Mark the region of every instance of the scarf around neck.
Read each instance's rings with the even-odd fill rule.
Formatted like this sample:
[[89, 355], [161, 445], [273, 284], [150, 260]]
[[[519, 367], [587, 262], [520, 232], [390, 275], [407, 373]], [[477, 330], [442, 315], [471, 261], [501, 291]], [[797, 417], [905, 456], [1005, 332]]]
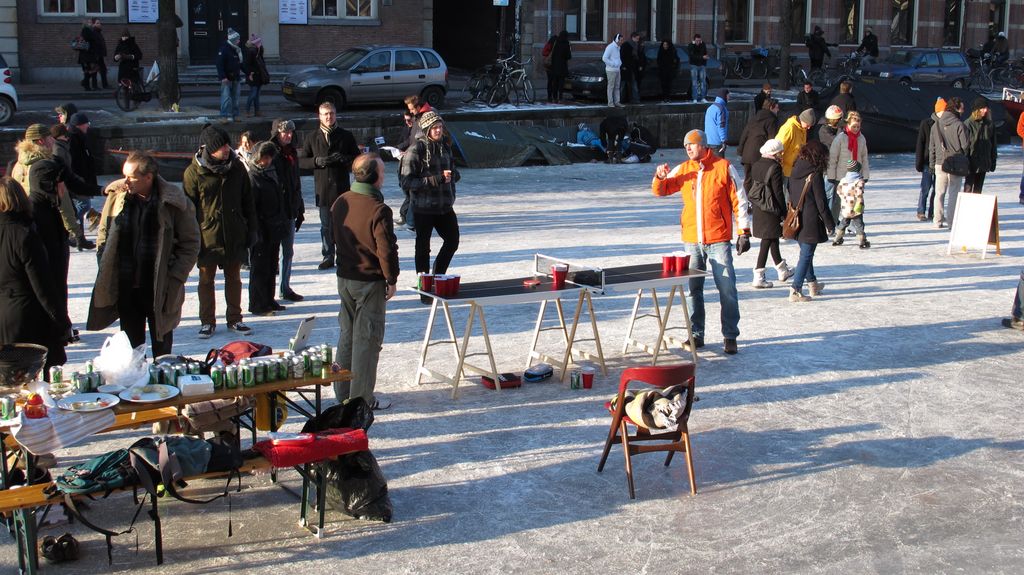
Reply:
[[848, 127], [844, 127], [843, 129], [847, 136], [847, 140], [848, 150], [850, 151], [851, 157], [854, 161], [859, 161], [858, 154], [858, 141], [860, 132], [854, 133], [849, 130]]

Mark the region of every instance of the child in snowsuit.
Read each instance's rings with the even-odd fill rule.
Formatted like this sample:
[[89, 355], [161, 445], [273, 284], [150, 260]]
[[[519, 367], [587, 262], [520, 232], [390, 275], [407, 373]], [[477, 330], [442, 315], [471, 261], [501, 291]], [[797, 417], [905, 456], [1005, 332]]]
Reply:
[[841, 201], [841, 218], [833, 245], [838, 246], [844, 244], [844, 236], [848, 227], [852, 227], [857, 234], [860, 248], [865, 249], [869, 248], [870, 244], [866, 238], [863, 219], [864, 203], [864, 181], [860, 174], [861, 164], [854, 160], [849, 160], [847, 164], [847, 174], [839, 181], [836, 191]]

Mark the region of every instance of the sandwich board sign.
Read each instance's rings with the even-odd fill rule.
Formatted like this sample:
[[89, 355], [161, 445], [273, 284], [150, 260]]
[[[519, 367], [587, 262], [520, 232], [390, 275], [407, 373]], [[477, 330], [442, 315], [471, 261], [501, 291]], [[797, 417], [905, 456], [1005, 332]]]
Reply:
[[990, 247], [994, 245], [996, 254], [1000, 254], [999, 231], [997, 205], [997, 198], [993, 195], [989, 195], [970, 193], [958, 193], [954, 219], [952, 223], [950, 237], [947, 249], [947, 255], [951, 254], [954, 249], [965, 252], [970, 249], [981, 250], [983, 260]]

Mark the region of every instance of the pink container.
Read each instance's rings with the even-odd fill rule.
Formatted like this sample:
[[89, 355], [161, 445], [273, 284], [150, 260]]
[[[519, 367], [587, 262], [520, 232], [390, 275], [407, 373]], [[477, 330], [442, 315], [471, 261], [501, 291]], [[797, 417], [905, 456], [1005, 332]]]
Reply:
[[665, 274], [671, 274], [675, 272], [675, 259], [676, 259], [674, 255], [662, 255], [662, 272]]

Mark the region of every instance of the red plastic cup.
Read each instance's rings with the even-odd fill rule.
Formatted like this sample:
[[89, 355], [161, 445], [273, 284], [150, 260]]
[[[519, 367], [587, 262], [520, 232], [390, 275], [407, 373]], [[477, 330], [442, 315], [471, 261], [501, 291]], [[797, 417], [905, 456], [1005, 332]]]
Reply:
[[455, 274], [448, 276], [450, 279], [450, 296], [455, 298], [458, 294], [461, 280], [461, 276], [457, 274]]
[[593, 383], [596, 369], [592, 367], [585, 367], [581, 369], [582, 388], [587, 389], [592, 389]]
[[449, 297], [451, 279], [444, 275], [435, 275], [434, 280], [434, 293], [440, 297], [445, 298]]
[[675, 263], [675, 273], [680, 275], [685, 273], [688, 270], [690, 261], [690, 254], [683, 252], [678, 252], [674, 255]]
[[434, 291], [434, 274], [420, 273], [418, 276], [418, 285], [420, 290], [426, 292], [430, 292]]
[[564, 264], [555, 264], [551, 267], [554, 286], [554, 290], [560, 290], [565, 288], [565, 283], [568, 269], [568, 265]]
[[666, 274], [670, 274], [675, 272], [675, 255], [662, 255], [662, 271]]

